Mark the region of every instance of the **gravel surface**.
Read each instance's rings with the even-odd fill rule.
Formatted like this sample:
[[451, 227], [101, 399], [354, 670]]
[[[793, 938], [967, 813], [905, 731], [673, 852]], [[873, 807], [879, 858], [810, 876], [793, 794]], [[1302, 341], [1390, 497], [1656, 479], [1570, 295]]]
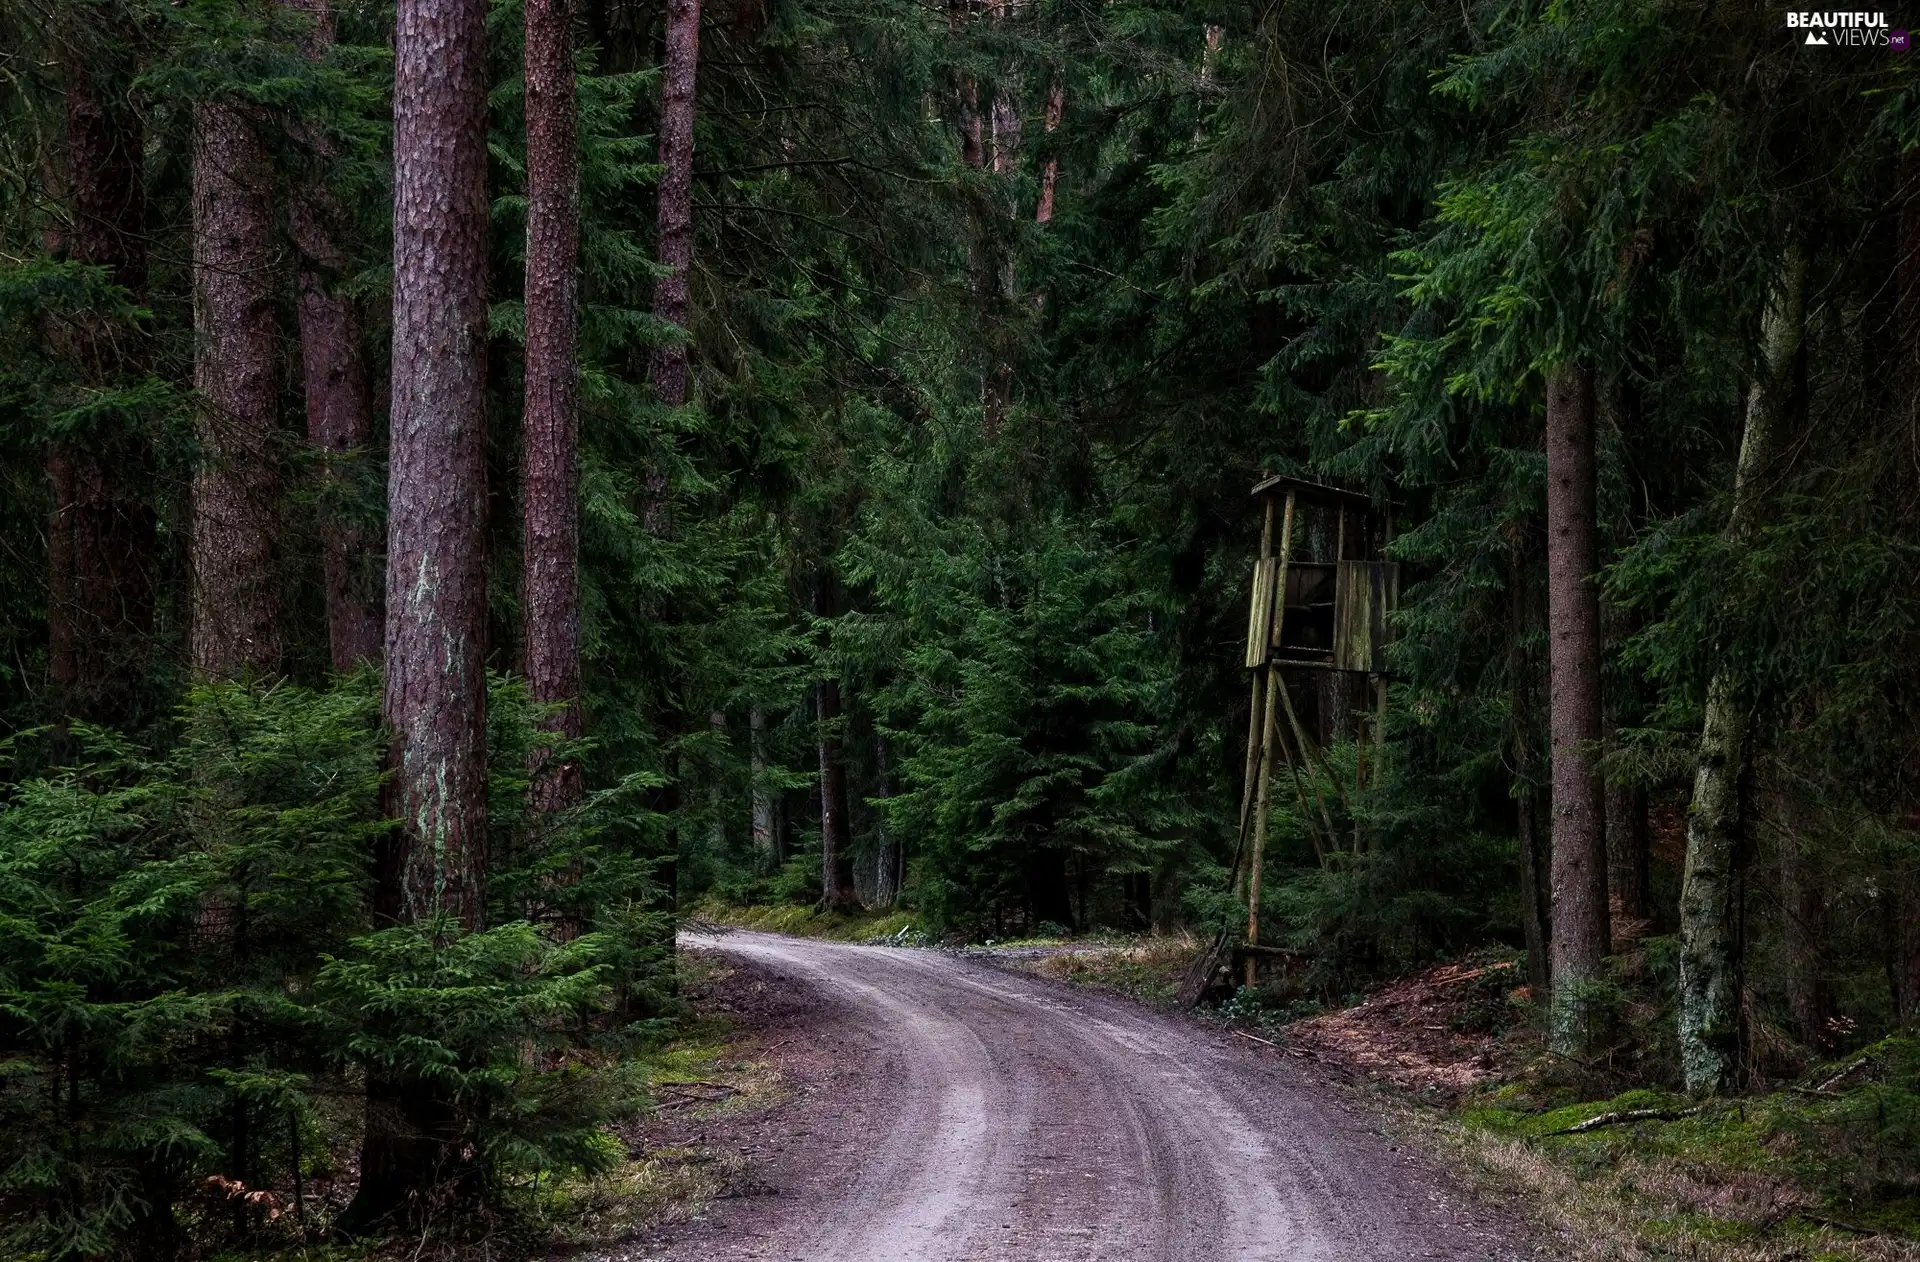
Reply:
[[678, 1262], [773, 1259], [801, 1262], [1350, 1262], [1413, 1259], [1510, 1259], [1545, 1256], [1513, 1215], [1478, 1203], [1337, 1092], [1272, 1050], [1172, 1017], [939, 951], [832, 943], [744, 932], [682, 938], [687, 947], [724, 953], [750, 981], [762, 1039], [799, 1090], [763, 1117], [712, 1120], [671, 1139], [739, 1152], [752, 1167], [751, 1194], [719, 1202], [704, 1220], [634, 1246], [623, 1257]]

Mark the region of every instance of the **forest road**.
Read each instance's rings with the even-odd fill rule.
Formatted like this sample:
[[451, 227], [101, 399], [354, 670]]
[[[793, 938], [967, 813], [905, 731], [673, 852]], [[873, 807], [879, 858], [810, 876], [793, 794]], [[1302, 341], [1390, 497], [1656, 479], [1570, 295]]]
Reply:
[[1518, 1220], [1465, 1194], [1427, 1159], [1382, 1133], [1377, 1122], [1271, 1050], [1133, 1005], [934, 950], [841, 944], [738, 931], [682, 937], [690, 948], [719, 952], [767, 993], [784, 995], [829, 1042], [827, 1084], [804, 1090], [787, 1115], [769, 1119], [744, 1147], [775, 1195], [726, 1200], [684, 1237], [646, 1258], [812, 1262], [1394, 1262], [1405, 1259], [1511, 1259], [1540, 1256]]

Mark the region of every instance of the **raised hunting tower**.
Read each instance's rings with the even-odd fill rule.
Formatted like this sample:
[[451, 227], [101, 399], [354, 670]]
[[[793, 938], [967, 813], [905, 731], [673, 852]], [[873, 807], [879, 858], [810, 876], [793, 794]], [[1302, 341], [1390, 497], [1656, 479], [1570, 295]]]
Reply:
[[1398, 594], [1398, 566], [1385, 558], [1391, 538], [1391, 516], [1364, 495], [1295, 478], [1271, 476], [1252, 488], [1261, 520], [1260, 549], [1253, 568], [1244, 661], [1250, 673], [1250, 717], [1233, 886], [1248, 908], [1244, 940], [1230, 951], [1225, 934], [1189, 975], [1181, 997], [1190, 1004], [1227, 977], [1241, 975], [1252, 985], [1261, 959], [1285, 959], [1289, 953], [1259, 943], [1262, 865], [1278, 767], [1283, 770], [1284, 792], [1305, 819], [1316, 853], [1323, 863], [1340, 849], [1364, 850], [1366, 837], [1356, 821], [1347, 837], [1336, 830], [1331, 800], [1349, 809], [1349, 776], [1337, 773], [1322, 751], [1338, 741], [1353, 744], [1352, 788], [1363, 789], [1384, 737], [1387, 684], [1385, 651]]

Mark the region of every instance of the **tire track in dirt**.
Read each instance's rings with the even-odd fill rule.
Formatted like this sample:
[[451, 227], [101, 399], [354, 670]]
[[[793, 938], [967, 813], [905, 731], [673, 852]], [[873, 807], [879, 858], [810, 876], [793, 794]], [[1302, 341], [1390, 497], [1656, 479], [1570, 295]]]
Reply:
[[667, 1262], [762, 1259], [790, 1262], [1384, 1262], [1415, 1258], [1503, 1260], [1537, 1256], [1514, 1221], [1462, 1198], [1436, 1172], [1374, 1131], [1327, 1087], [1310, 1081], [1284, 1060], [1256, 1056], [1193, 1024], [946, 953], [731, 932], [682, 938], [688, 947], [716, 951], [816, 995], [837, 1029], [888, 1050], [860, 1085], [862, 1126], [831, 1099], [807, 1104], [807, 1146], [770, 1173], [787, 1194], [728, 1203], [664, 1252], [627, 1255]]

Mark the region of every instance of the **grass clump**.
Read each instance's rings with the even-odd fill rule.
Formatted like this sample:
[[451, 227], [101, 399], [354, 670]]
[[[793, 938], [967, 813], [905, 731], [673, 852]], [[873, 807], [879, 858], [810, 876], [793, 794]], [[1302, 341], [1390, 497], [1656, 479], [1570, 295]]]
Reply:
[[1190, 936], [1151, 935], [1136, 937], [1112, 937], [1091, 940], [993, 943], [996, 961], [1032, 974], [1073, 985], [1120, 995], [1150, 1007], [1168, 1009], [1174, 1007], [1179, 983], [1201, 944]]
[[697, 906], [687, 919], [694, 922], [704, 921], [726, 926], [807, 937], [850, 942], [874, 942], [886, 939], [909, 939], [918, 942], [913, 931], [920, 918], [904, 909], [879, 912], [842, 913], [793, 904], [741, 905], [711, 899]]

